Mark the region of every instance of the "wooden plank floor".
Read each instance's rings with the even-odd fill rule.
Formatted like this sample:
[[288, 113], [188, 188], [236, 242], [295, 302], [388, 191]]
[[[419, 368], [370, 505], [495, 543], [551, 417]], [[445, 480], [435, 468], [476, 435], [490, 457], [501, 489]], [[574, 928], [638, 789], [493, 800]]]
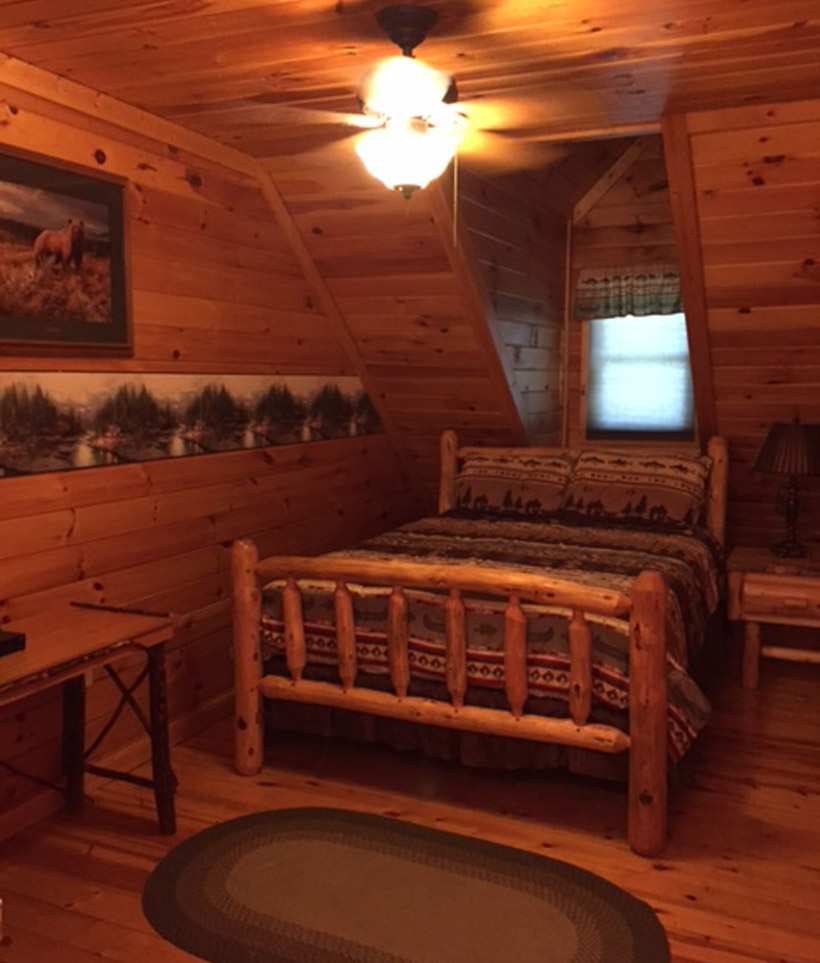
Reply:
[[[714, 721], [699, 745], [699, 759], [673, 798], [672, 841], [661, 859], [646, 861], [629, 852], [625, 842], [625, 797], [618, 791], [563, 778], [493, 774], [401, 756], [388, 750], [288, 737], [274, 747], [273, 760], [259, 778], [242, 779], [230, 771], [230, 727], [222, 723], [175, 750], [175, 765], [182, 784], [179, 798], [180, 838], [218, 821], [261, 809], [305, 805], [338, 806], [387, 815], [544, 853], [593, 870], [652, 903], [670, 935], [675, 963], [818, 963], [820, 950], [820, 675], [816, 668], [764, 663], [760, 690], [748, 693], [729, 683], [719, 694]], [[0, 949], [1, 963], [101, 963], [177, 963], [191, 958], [158, 939], [142, 917], [138, 899], [144, 879], [172, 842], [156, 835], [150, 795], [134, 787], [112, 783], [77, 819], [55, 818], [0, 845], [0, 891], [5, 903], [6, 939]]]

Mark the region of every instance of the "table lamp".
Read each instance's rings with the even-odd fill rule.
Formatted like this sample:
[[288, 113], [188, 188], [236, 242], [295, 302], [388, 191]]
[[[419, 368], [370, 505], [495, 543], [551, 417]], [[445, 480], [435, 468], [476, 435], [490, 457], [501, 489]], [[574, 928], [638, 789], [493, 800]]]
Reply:
[[820, 425], [807, 425], [796, 418], [790, 423], [777, 422], [771, 425], [754, 467], [755, 471], [787, 475], [789, 479], [785, 494], [786, 539], [772, 546], [771, 551], [780, 557], [803, 557], [806, 553], [805, 547], [796, 539], [796, 524], [799, 511], [797, 477], [820, 475]]

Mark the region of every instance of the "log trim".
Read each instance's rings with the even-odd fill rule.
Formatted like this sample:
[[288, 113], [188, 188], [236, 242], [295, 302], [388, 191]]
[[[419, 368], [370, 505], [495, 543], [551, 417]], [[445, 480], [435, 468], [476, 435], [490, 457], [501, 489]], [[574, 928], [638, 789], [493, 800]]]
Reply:
[[645, 152], [646, 146], [643, 139], [639, 138], [630, 143], [626, 148], [605, 172], [581, 197], [574, 205], [572, 213], [572, 225], [577, 225], [586, 215], [606, 194], [617, 181], [630, 170]]
[[686, 318], [697, 427], [701, 444], [717, 432], [717, 421], [711, 360], [705, 285], [695, 180], [692, 165], [687, 116], [683, 114], [666, 114], [662, 120], [663, 142], [669, 182], [670, 198], [679, 261], [682, 295]]
[[404, 480], [408, 490], [412, 491], [411, 481], [415, 474], [409, 452], [383, 396], [378, 392], [347, 323], [324, 279], [318, 269], [284, 200], [270, 175], [265, 169], [261, 162], [255, 161], [258, 185], [276, 221], [291, 249], [311, 289], [317, 296], [323, 311], [331, 324], [355, 372], [376, 409], [381, 421], [397, 455]]
[[[479, 342], [486, 351], [490, 373], [508, 422], [511, 435], [516, 442], [526, 446], [528, 440], [522, 394], [517, 386], [510, 353], [503, 340], [493, 304], [478, 267], [478, 261], [471, 244], [468, 232], [460, 217], [454, 222], [453, 214], [441, 183], [436, 180], [425, 189], [434, 221], [453, 272], [466, 293], [473, 327]], [[458, 243], [454, 245], [454, 228]]]

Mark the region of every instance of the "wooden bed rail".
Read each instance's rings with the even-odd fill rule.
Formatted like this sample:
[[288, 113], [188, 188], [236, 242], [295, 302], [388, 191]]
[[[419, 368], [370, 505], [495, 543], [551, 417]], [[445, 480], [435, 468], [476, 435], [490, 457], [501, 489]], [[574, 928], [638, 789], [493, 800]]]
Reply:
[[[262, 696], [354, 710], [423, 723], [617, 753], [630, 749], [629, 838], [633, 849], [648, 856], [659, 852], [665, 840], [666, 798], [666, 584], [658, 573], [641, 573], [630, 596], [537, 574], [488, 572], [479, 567], [335, 558], [274, 557], [260, 562], [253, 542], [239, 539], [232, 548], [234, 595], [234, 659], [236, 667], [236, 769], [244, 775], [258, 774], [263, 761]], [[568, 609], [570, 718], [553, 718], [524, 713], [528, 692], [526, 651], [527, 619], [522, 600]], [[630, 617], [630, 732], [588, 722], [592, 704], [592, 635], [586, 614]], [[467, 682], [467, 612], [487, 605], [486, 600], [465, 597], [465, 592], [504, 598], [504, 679], [509, 711], [465, 705]], [[408, 588], [436, 590], [442, 594], [445, 626], [445, 683], [451, 702], [409, 696], [410, 674], [408, 646]], [[357, 686], [356, 645], [352, 582], [388, 587], [387, 642], [392, 694]], [[307, 656], [299, 579], [333, 582], [339, 684], [302, 679]], [[281, 579], [286, 664], [290, 678], [263, 675], [260, 635], [262, 582]]]
[[255, 570], [263, 581], [288, 578], [351, 582], [387, 586], [400, 585], [407, 587], [445, 591], [453, 589], [494, 595], [515, 594], [524, 599], [541, 604], [580, 608], [593, 614], [618, 617], [627, 617], [632, 605], [630, 597], [623, 593], [581, 584], [547, 575], [519, 572], [502, 572], [471, 564], [455, 565], [421, 561], [412, 563], [396, 560], [373, 560], [354, 558], [276, 556], [255, 563]]

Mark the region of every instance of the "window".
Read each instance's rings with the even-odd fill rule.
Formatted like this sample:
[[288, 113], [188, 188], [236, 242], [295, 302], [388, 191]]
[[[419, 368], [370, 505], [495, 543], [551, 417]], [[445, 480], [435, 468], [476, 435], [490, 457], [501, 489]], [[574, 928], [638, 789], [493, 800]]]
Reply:
[[693, 397], [685, 316], [680, 314], [595, 319], [588, 322], [587, 418], [587, 439], [690, 440], [694, 438]]

